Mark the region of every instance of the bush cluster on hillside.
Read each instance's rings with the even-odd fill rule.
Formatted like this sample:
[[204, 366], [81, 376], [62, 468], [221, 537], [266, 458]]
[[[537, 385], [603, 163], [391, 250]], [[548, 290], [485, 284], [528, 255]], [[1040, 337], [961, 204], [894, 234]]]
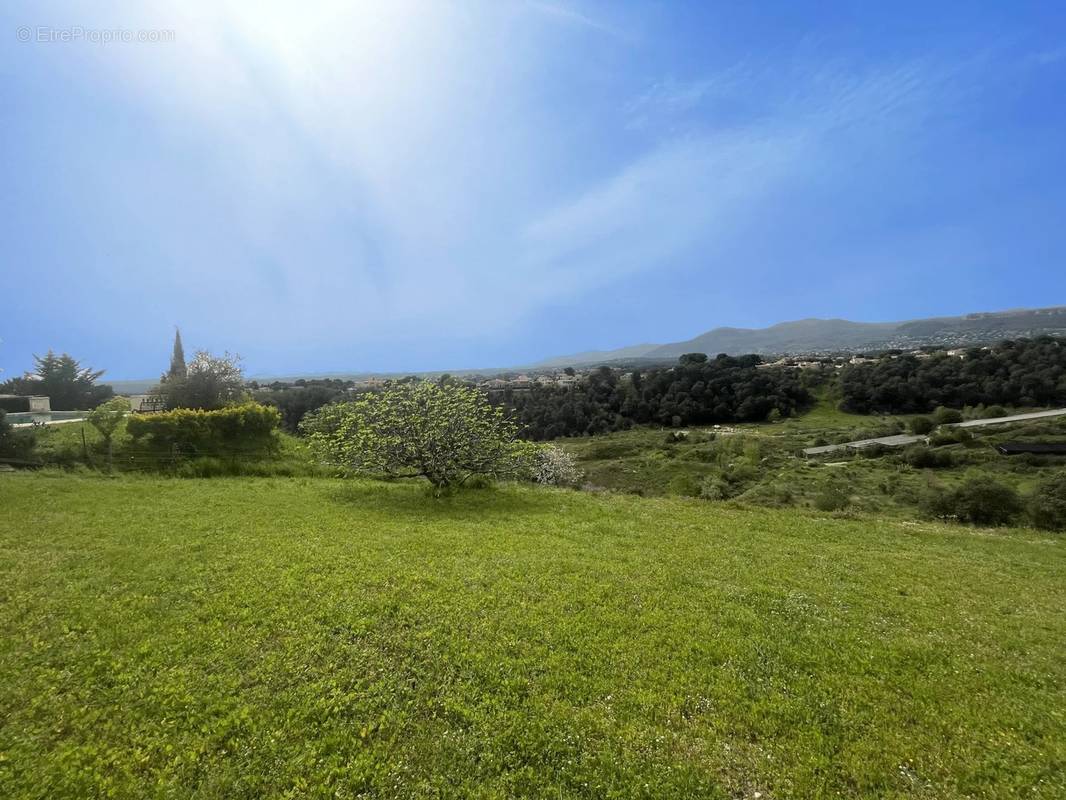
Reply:
[[776, 368], [756, 368], [762, 362], [759, 356], [730, 357], [723, 355], [710, 359], [700, 353], [682, 356], [676, 367], [628, 372], [601, 367], [574, 387], [535, 386], [528, 390], [504, 392], [495, 400], [515, 410], [525, 436], [537, 441], [564, 436], [589, 435], [625, 429], [635, 424], [657, 424], [676, 427], [721, 422], [766, 420], [772, 413], [787, 418], [812, 400], [795, 371]]
[[[962, 358], [940, 354], [924, 359], [905, 354], [883, 359], [871, 364], [859, 364], [846, 367], [841, 375], [842, 409], [858, 413], [927, 413], [940, 406], [961, 408], [967, 405], [1006, 406], [1066, 405], [1066, 341], [1052, 337], [1041, 337], [1030, 340], [1006, 341], [988, 349], [976, 348], [968, 350]], [[943, 412], [936, 419], [937, 423], [951, 422]], [[1003, 410], [993, 408], [994, 414]]]
[[955, 518], [962, 522], [984, 525], [1007, 525], [1017, 520], [1023, 508], [1022, 500], [1014, 489], [985, 476], [976, 476], [966, 479], [961, 485], [949, 490], [931, 490], [923, 502], [923, 509], [932, 516], [943, 518]]
[[1028, 509], [1031, 520], [1036, 526], [1050, 530], [1066, 531], [1066, 471], [1052, 477], [1041, 484], [1029, 498]]
[[814, 497], [813, 503], [815, 508], [821, 511], [838, 511], [847, 507], [850, 501], [848, 491], [842, 486], [834, 483], [824, 486]]
[[1055, 495], [1062, 485], [1048, 485], [1040, 487], [1035, 494], [1029, 497], [1027, 504], [1015, 489], [985, 475], [975, 475], [966, 479], [959, 485], [951, 488], [931, 487], [920, 500], [920, 509], [926, 515], [934, 518], [953, 519], [966, 523], [992, 526], [1017, 524], [1023, 521], [1023, 512], [1029, 509], [1031, 521], [1040, 527], [1055, 528], [1054, 521], [1062, 510]]
[[919, 469], [940, 469], [953, 467], [955, 463], [955, 459], [951, 451], [937, 450], [921, 444], [916, 444], [908, 447], [903, 451], [902, 458], [909, 466]]

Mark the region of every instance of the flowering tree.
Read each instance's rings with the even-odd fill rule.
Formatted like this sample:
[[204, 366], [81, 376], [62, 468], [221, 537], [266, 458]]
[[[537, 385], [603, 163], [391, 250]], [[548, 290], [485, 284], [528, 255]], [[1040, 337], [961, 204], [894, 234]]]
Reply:
[[300, 427], [321, 457], [329, 463], [345, 466], [363, 474], [394, 477], [424, 477], [438, 490], [461, 485], [476, 474], [494, 477], [517, 477], [525, 471], [529, 444], [518, 440], [518, 425], [500, 408], [489, 403], [483, 392], [458, 384], [418, 382], [393, 385], [380, 392], [367, 392], [353, 401], [326, 406], [306, 418]]
[[575, 459], [571, 454], [553, 445], [541, 445], [532, 449], [529, 454], [529, 477], [533, 482], [546, 485], [575, 486], [581, 481], [583, 474], [577, 466]]

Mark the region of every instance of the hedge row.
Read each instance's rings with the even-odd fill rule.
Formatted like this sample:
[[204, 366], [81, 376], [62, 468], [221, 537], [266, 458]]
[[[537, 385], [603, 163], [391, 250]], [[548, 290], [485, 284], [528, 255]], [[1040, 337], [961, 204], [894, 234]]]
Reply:
[[260, 455], [272, 452], [277, 448], [276, 431], [281, 421], [278, 409], [253, 403], [247, 403], [215, 410], [181, 409], [146, 415], [134, 415], [128, 418], [127, 429], [133, 441], [161, 454], [188, 456], [216, 456]]

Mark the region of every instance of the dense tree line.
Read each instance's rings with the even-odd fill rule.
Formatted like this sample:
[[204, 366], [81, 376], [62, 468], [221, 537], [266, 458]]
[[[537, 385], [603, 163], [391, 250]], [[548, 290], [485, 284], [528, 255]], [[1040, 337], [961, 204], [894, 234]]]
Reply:
[[55, 411], [84, 410], [93, 408], [112, 397], [115, 393], [110, 385], [96, 383], [105, 371], [82, 366], [80, 362], [67, 353], [57, 355], [50, 349], [45, 356], [34, 356], [35, 365], [33, 371], [0, 384], [0, 394], [31, 395], [46, 396], [50, 398], [50, 408]]
[[310, 380], [301, 379], [293, 383], [275, 382], [268, 387], [253, 389], [252, 396], [258, 402], [276, 407], [281, 415], [281, 422], [283, 429], [291, 433], [296, 433], [300, 423], [304, 416], [328, 404], [349, 397], [347, 389], [350, 382], [330, 379]]
[[881, 358], [877, 363], [850, 365], [841, 374], [842, 409], [858, 413], [926, 413], [940, 406], [955, 408], [980, 405], [1029, 406], [1066, 405], [1066, 341], [1052, 337], [1042, 337], [1030, 340], [1005, 341], [991, 348], [968, 349], [962, 357], [941, 353], [925, 358], [905, 354]]
[[777, 368], [756, 368], [762, 361], [757, 355], [731, 357], [722, 355], [710, 360], [703, 353], [681, 356], [678, 366], [625, 373], [605, 367], [592, 372], [573, 387], [535, 386], [527, 390], [507, 390], [494, 394], [492, 399], [513, 409], [528, 439], [541, 440], [562, 436], [591, 435], [624, 429], [636, 424], [656, 424], [674, 426], [764, 420], [772, 416], [788, 416], [811, 401], [810, 395], [801, 384], [797, 371]]

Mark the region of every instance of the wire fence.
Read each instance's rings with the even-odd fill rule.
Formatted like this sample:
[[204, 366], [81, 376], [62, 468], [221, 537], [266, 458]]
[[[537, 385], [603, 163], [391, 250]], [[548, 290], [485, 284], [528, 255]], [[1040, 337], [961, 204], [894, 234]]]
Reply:
[[208, 460], [213, 460], [232, 467], [254, 465], [266, 467], [299, 466], [309, 469], [321, 466], [309, 460], [295, 459], [290, 455], [276, 450], [254, 450], [244, 451], [183, 449], [168, 451], [146, 449], [130, 450], [125, 448], [114, 453], [110, 460], [106, 451], [95, 446], [76, 452], [70, 451], [41, 459], [0, 458], [0, 463], [18, 468], [67, 467], [80, 464], [95, 469], [106, 469], [110, 464], [117, 471], [157, 472], [170, 470]]

